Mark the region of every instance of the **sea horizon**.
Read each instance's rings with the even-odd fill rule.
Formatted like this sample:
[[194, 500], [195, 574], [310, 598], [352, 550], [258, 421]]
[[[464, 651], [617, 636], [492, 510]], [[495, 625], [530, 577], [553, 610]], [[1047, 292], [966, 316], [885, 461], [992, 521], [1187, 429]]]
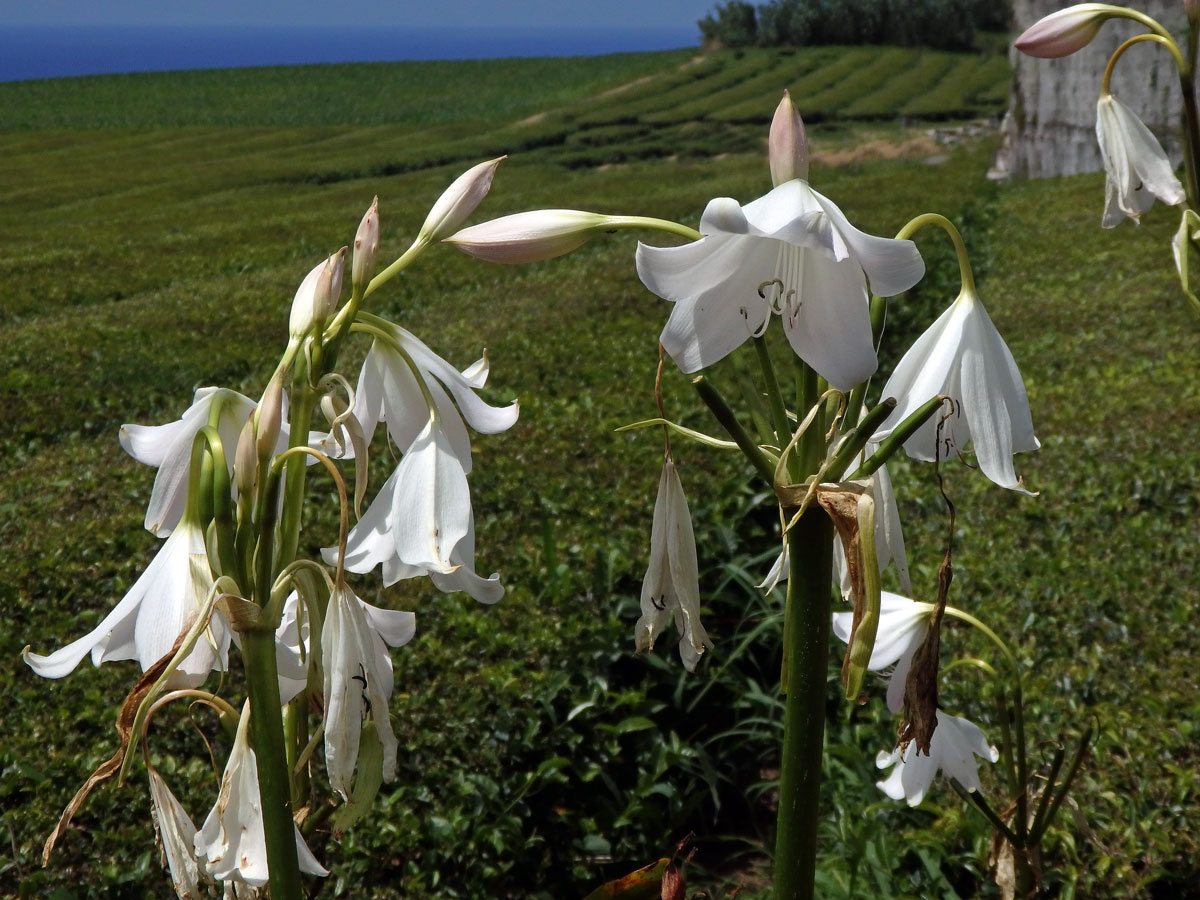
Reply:
[[155, 25], [55, 26], [27, 25], [0, 27], [0, 82], [145, 72], [337, 63], [592, 55], [674, 49], [699, 45], [699, 30], [692, 24], [668, 28], [463, 28], [459, 27], [369, 28], [350, 26], [165, 26]]

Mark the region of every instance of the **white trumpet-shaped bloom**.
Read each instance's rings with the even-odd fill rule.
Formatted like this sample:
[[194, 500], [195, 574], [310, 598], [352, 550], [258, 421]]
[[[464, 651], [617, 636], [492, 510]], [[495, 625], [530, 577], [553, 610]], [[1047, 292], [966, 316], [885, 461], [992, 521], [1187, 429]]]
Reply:
[[[262, 814], [256, 758], [248, 739], [249, 703], [243, 710], [233, 746], [222, 777], [218, 799], [195, 838], [195, 852], [210, 877], [225, 881], [243, 882], [256, 888], [268, 882], [268, 870], [265, 833]], [[300, 870], [307, 874], [325, 876], [330, 873], [317, 862], [296, 828], [295, 837]]]
[[942, 394], [951, 398], [954, 408], [949, 413], [936, 412], [903, 444], [909, 457], [929, 461], [949, 458], [971, 444], [982, 473], [998, 485], [1027, 493], [1013, 467], [1013, 453], [1038, 449], [1040, 445], [1034, 434], [1027, 394], [1012, 355], [975, 293], [965, 288], [953, 304], [912, 344], [885, 385], [882, 396], [897, 399], [897, 406], [874, 436], [881, 441], [922, 404]]
[[[400, 492], [398, 488], [402, 473], [399, 467], [388, 479], [348, 536], [345, 563], [347, 570], [358, 573], [366, 573], [381, 566], [384, 585], [389, 586], [400, 580], [428, 575], [437, 587], [444, 592], [464, 591], [480, 602], [494, 603], [504, 595], [498, 572], [484, 579], [475, 572], [473, 515], [468, 505], [464, 534], [449, 551], [446, 569], [434, 568], [401, 557], [401, 548], [398, 539], [403, 529], [411, 527], [412, 517], [404, 514], [402, 497], [420, 491], [421, 485], [412, 485], [408, 492]], [[336, 563], [337, 547], [322, 550], [324, 559], [331, 565]], [[422, 508], [436, 510], [436, 497], [431, 505]], [[435, 490], [436, 485], [425, 485], [425, 490]]]
[[659, 340], [683, 372], [690, 373], [718, 362], [766, 326], [770, 314], [779, 313], [787, 339], [798, 356], [836, 387], [845, 391], [869, 378], [877, 366], [869, 318], [867, 282], [877, 295], [890, 296], [911, 288], [924, 274], [924, 265], [913, 242], [870, 236], [851, 225], [836, 205], [798, 178], [780, 184], [764, 196], [742, 207], [731, 198], [717, 198], [709, 202], [699, 225], [704, 238], [679, 247], [655, 248], [639, 243], [636, 260], [639, 275], [649, 291], [676, 303]]
[[208, 424], [215, 402], [221, 402], [221, 408], [216, 427], [225, 451], [227, 464], [231, 473], [234, 460], [234, 453], [242, 427], [256, 408], [256, 403], [238, 392], [205, 386], [196, 391], [192, 404], [177, 421], [157, 426], [126, 424], [121, 427], [119, 437], [121, 445], [129, 455], [139, 462], [158, 468], [145, 518], [145, 528], [159, 537], [166, 537], [181, 519], [185, 506], [192, 447], [195, 436]]
[[1126, 216], [1138, 222], [1142, 213], [1150, 209], [1156, 197], [1171, 206], [1184, 202], [1186, 195], [1165, 152], [1158, 141], [1136, 114], [1110, 94], [1104, 92], [1098, 101], [1096, 132], [1106, 172], [1106, 200], [1102, 223], [1105, 228], [1116, 227]]
[[[135, 659], [145, 671], [171, 650], [176, 640], [203, 606], [214, 584], [200, 527], [185, 518], [169, 536], [147, 568], [113, 610], [88, 634], [48, 655], [42, 656], [25, 649], [23, 658], [37, 674], [50, 678], [61, 678], [72, 672], [83, 658], [90, 653], [94, 666], [106, 661]], [[193, 686], [202, 682], [213, 668], [225, 669], [230, 632], [220, 614], [213, 612], [207, 629], [172, 677], [172, 684]]]
[[368, 442], [379, 423], [383, 422], [397, 447], [408, 448], [426, 427], [430, 415], [424, 390], [432, 397], [441, 427], [465, 473], [471, 471], [471, 447], [466, 425], [481, 434], [495, 434], [507, 430], [517, 421], [520, 406], [515, 402], [505, 407], [492, 407], [475, 393], [485, 385], [489, 370], [487, 355], [461, 372], [434, 352], [414, 335], [399, 326], [390, 325], [388, 332], [412, 362], [386, 341], [374, 342], [363, 365], [355, 393], [354, 413]]
[[382, 609], [365, 604], [344, 584], [338, 584], [331, 595], [322, 632], [322, 652], [324, 669], [325, 719], [324, 748], [331, 786], [348, 800], [350, 794], [363, 723], [369, 714], [373, 720], [383, 749], [383, 778], [390, 781], [395, 776], [397, 743], [389, 721], [388, 702], [393, 690], [392, 662], [386, 645], [397, 647], [407, 643], [415, 633], [414, 613]]
[[[867, 667], [869, 671], [881, 671], [893, 667], [887, 689], [887, 704], [890, 711], [895, 714], [903, 707], [905, 684], [914, 654], [925, 638], [931, 614], [934, 607], [930, 604], [918, 602], [884, 590], [881, 594], [880, 614], [875, 643]], [[848, 643], [851, 637], [853, 612], [834, 612], [832, 626], [835, 635], [841, 640]]]
[[207, 884], [209, 880], [201, 869], [195, 853], [194, 840], [197, 829], [192, 820], [156, 770], [151, 767], [149, 773], [151, 792], [152, 814], [165, 863], [170, 873], [175, 890], [180, 900], [205, 900], [209, 895]]
[[981, 729], [966, 719], [949, 715], [938, 709], [936, 726], [932, 736], [928, 755], [921, 753], [915, 741], [908, 744], [903, 753], [897, 748], [890, 752], [882, 751], [877, 755], [876, 766], [881, 769], [895, 766], [883, 781], [877, 782], [877, 786], [894, 800], [905, 799], [910, 807], [920, 804], [939, 771], [954, 779], [968, 791], [973, 792], [980, 788], [976, 755], [992, 763], [1000, 759], [996, 747], [989, 745]]
[[679, 653], [687, 671], [693, 671], [701, 655], [713, 646], [701, 622], [697, 556], [689, 509], [673, 459], [668, 458], [664, 464], [655, 504], [651, 539], [650, 558], [641, 593], [641, 616], [635, 626], [635, 643], [638, 651], [650, 650], [672, 616], [680, 635]]

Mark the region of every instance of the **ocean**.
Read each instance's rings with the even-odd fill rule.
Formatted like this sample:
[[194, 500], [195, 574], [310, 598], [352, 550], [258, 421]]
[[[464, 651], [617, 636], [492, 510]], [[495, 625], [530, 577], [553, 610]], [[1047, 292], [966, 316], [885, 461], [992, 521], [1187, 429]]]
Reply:
[[544, 56], [568, 56], [669, 49], [698, 45], [699, 34], [694, 24], [668, 28], [644, 29], [622, 28], [558, 29], [448, 28], [390, 29], [343, 27], [122, 26], [84, 27], [0, 26], [0, 81], [9, 81], [132, 72], [322, 63]]

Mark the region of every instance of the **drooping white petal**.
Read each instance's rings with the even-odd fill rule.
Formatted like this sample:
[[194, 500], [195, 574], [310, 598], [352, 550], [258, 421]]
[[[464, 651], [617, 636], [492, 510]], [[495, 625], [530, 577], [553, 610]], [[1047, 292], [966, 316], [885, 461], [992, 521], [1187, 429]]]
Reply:
[[165, 862], [170, 873], [175, 890], [180, 900], [205, 900], [209, 895], [205, 876], [195, 855], [194, 842], [197, 829], [192, 820], [156, 770], [152, 766], [149, 770], [152, 815]]
[[834, 227], [849, 247], [854, 260], [865, 273], [873, 293], [886, 298], [910, 289], [923, 277], [926, 268], [914, 242], [870, 235], [854, 227], [836, 205], [816, 191], [811, 191], [817, 202], [832, 222]]
[[635, 643], [639, 651], [650, 649], [672, 615], [680, 634], [679, 653], [687, 671], [693, 671], [704, 650], [713, 647], [700, 621], [698, 566], [690, 514], [674, 462], [669, 457], [664, 464], [655, 504], [649, 563], [641, 593], [641, 617], [635, 625]]
[[[204, 603], [213, 584], [202, 533], [198, 527], [185, 520], [167, 539], [147, 568], [114, 609], [91, 632], [46, 657], [25, 650], [22, 657], [42, 677], [61, 678], [73, 671], [85, 655], [91, 654], [94, 665], [107, 661], [136, 659], [144, 671], [170, 650], [190, 619]], [[174, 674], [172, 683], [181, 686], [194, 686], [202, 682], [213, 668], [225, 668], [230, 632], [219, 614], [213, 613], [209, 628]]]
[[485, 578], [477, 574], [475, 570], [474, 539], [474, 523], [472, 515], [469, 521], [467, 533], [452, 552], [450, 559], [458, 567], [450, 573], [429, 572], [432, 581], [439, 590], [448, 593], [458, 591], [464, 592], [480, 603], [493, 604], [499, 601], [504, 595], [504, 588], [499, 579], [499, 573], [493, 573]]
[[119, 436], [122, 447], [135, 459], [142, 463], [158, 467], [145, 520], [145, 528], [161, 538], [167, 536], [182, 516], [185, 504], [192, 445], [197, 433], [208, 424], [213, 403], [220, 401], [222, 405], [217, 430], [225, 449], [227, 464], [231, 472], [234, 459], [234, 453], [242, 427], [256, 407], [255, 402], [236, 392], [225, 389], [201, 388], [196, 393], [192, 404], [179, 420], [159, 426], [122, 425]]
[[432, 571], [451, 572], [456, 566], [450, 560], [450, 554], [467, 532], [471, 513], [470, 494], [464, 469], [439, 424], [431, 419], [404, 455], [396, 471], [396, 485], [391, 520], [397, 556], [403, 563]]
[[905, 799], [910, 806], [916, 806], [922, 801], [939, 770], [958, 781], [963, 787], [972, 792], [980, 788], [976, 755], [993, 763], [1000, 757], [996, 748], [988, 745], [985, 736], [977, 726], [965, 719], [949, 715], [938, 709], [936, 726], [932, 736], [928, 755], [919, 752], [916, 742], [909, 743], [902, 755], [899, 750], [879, 753], [876, 762], [878, 768], [894, 767], [886, 779], [876, 783], [886, 794], [896, 800]]
[[1136, 114], [1110, 94], [1104, 92], [1099, 99], [1097, 109], [1097, 137], [1106, 172], [1106, 203], [1101, 225], [1107, 228], [1115, 227], [1126, 215], [1136, 221], [1151, 207], [1156, 197], [1169, 205], [1177, 205], [1187, 199], [1184, 190], [1159, 142]]
[[[262, 815], [256, 757], [248, 741], [249, 703], [244, 706], [233, 746], [222, 777], [218, 799], [195, 838], [195, 852], [209, 876], [224, 881], [239, 881], [258, 888], [268, 882], [265, 834]], [[308, 874], [324, 876], [330, 874], [314, 858], [299, 831], [295, 828], [295, 838], [300, 870]]]
[[877, 358], [872, 337], [868, 301], [861, 269], [850, 260], [833, 261], [819, 254], [803, 253], [795, 248], [787, 247], [783, 251], [788, 257], [780, 266], [782, 280], [788, 291], [795, 290], [799, 299], [794, 308], [786, 301], [781, 315], [785, 334], [794, 351], [832, 386], [846, 392], [872, 375], [877, 367]]
[[285, 600], [280, 623], [276, 630], [276, 660], [281, 704], [286, 704], [306, 687], [308, 674], [309, 624], [306, 616], [300, 624], [299, 598], [294, 590]]
[[[388, 704], [393, 688], [392, 663], [383, 639], [366, 614], [363, 603], [345, 584], [338, 584], [331, 595], [322, 632], [322, 649], [324, 668], [325, 719], [324, 748], [331, 786], [346, 799], [350, 797], [362, 726], [368, 715], [373, 719], [384, 752], [383, 777], [390, 781], [395, 775], [397, 742], [390, 725]], [[378, 617], [387, 623], [392, 637], [403, 637], [409, 626], [415, 629], [415, 616], [403, 613], [404, 624], [389, 620], [385, 610], [376, 610]]]
[[1012, 356], [980, 301], [966, 290], [913, 345], [897, 365], [882, 394], [897, 399], [897, 406], [874, 436], [883, 441], [907, 417], [927, 401], [942, 394], [954, 400], [954, 410], [934, 413], [903, 445], [911, 457], [924, 460], [946, 459], [972, 443], [984, 475], [1005, 488], [1026, 492], [1012, 468], [1012, 454], [1037, 449], [1026, 392]]

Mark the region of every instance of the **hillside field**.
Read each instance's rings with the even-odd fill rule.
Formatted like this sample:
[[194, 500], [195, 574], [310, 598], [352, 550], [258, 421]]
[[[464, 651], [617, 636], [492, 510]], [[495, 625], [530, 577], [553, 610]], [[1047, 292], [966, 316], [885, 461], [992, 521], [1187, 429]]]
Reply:
[[[282, 350], [294, 288], [316, 261], [349, 241], [372, 196], [380, 196], [384, 260], [407, 248], [434, 199], [469, 164], [507, 153], [475, 221], [542, 206], [664, 217], [695, 226], [710, 197], [756, 198], [770, 187], [764, 137], [783, 88], [808, 120], [815, 154], [810, 180], [866, 232], [890, 235], [919, 212], [941, 211], [963, 229], [984, 301], [1023, 372], [1042, 449], [1016, 461], [1036, 498], [1001, 491], [965, 465], [943, 469], [958, 513], [952, 603], [979, 615], [1011, 642], [1026, 672], [1028, 730], [1046, 755], [1095, 725], [1095, 747], [1046, 847], [1045, 875], [1055, 898], [1200, 898], [1197, 601], [1200, 597], [1197, 320], [1180, 299], [1169, 246], [1178, 217], [1156, 205], [1140, 225], [1102, 231], [1103, 176], [999, 185], [986, 180], [994, 136], [937, 144], [925, 131], [1001, 114], [1009, 82], [1006, 57], [873, 47], [633, 54], [594, 58], [386, 64], [175, 73], [0, 84], [0, 408], [6, 412], [0, 485], [0, 896], [68, 900], [167, 897], [140, 765], [127, 785], [98, 788], [42, 870], [41, 843], [80, 784], [114, 749], [113, 713], [135, 674], [131, 664], [82, 665], [62, 682], [39, 680], [20, 660], [24, 645], [44, 653], [91, 629], [134, 581], [160, 545], [141, 525], [154, 474], [120, 451], [119, 425], [175, 420], [201, 385], [220, 384], [257, 397]], [[777, 522], [734, 459], [697, 445], [677, 447], [698, 539], [707, 625], [716, 645], [692, 677], [681, 669], [669, 634], [654, 655], [634, 656], [632, 638], [661, 455], [659, 435], [615, 428], [653, 416], [657, 337], [669, 309], [638, 282], [632, 235], [616, 233], [553, 261], [509, 269], [436, 248], [370, 300], [460, 367], [489, 350], [491, 402], [520, 399], [521, 421], [508, 433], [476, 440], [472, 481], [480, 572], [500, 571], [508, 593], [495, 608], [404, 581], [371, 600], [418, 613], [418, 637], [396, 653], [392, 723], [401, 743], [400, 771], [363, 823], [315, 851], [333, 870], [321, 897], [571, 898], [666, 853], [694, 830], [693, 886], [715, 897], [762, 898], [777, 766], [780, 598], [755, 589], [777, 551]], [[887, 800], [876, 788], [875, 752], [890, 746], [896, 726], [880, 700], [848, 706], [830, 668], [821, 897], [991, 898], [986, 823], [943, 784], [914, 810]], [[946, 528], [930, 465], [902, 462], [894, 472], [918, 599], [931, 599]], [[956, 295], [957, 265], [942, 237], [920, 233], [928, 280], [890, 303], [884, 353], [906, 346]], [[198, 732], [184, 720], [153, 735], [159, 765], [195, 819], [208, 809], [217, 780]], [[996, 740], [995, 709], [982, 677], [960, 669], [943, 692]], [[666, 373], [667, 408], [689, 427], [712, 430], [686, 376]], [[954, 627], [943, 638], [943, 662], [991, 651]], [[313, 549], [337, 532], [332, 504], [308, 531]], [[378, 445], [373, 485], [388, 472], [388, 449]], [[313, 495], [333, 498], [332, 482], [314, 475]], [[735, 383], [736, 364], [712, 378]]]

